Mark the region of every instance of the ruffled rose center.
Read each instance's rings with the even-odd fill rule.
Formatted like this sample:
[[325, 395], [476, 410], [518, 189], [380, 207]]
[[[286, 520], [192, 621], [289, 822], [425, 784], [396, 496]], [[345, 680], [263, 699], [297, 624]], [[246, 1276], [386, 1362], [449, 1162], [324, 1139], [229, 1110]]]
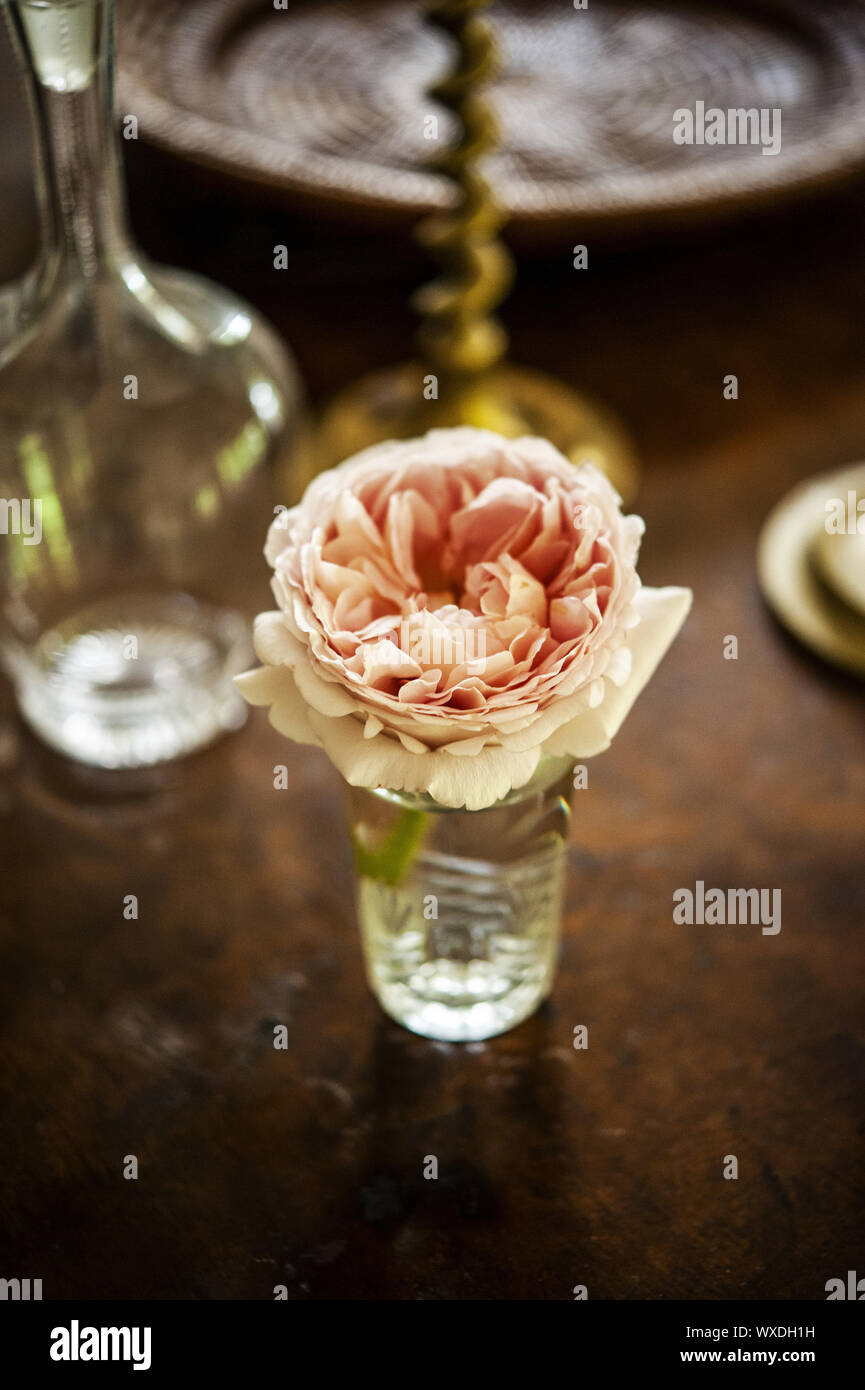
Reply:
[[288, 548], [275, 567], [287, 585], [283, 595], [287, 606], [301, 589], [312, 620], [313, 650], [324, 665], [341, 667], [343, 680], [404, 707], [421, 705], [459, 715], [530, 699], [536, 707], [590, 653], [611, 607], [629, 601], [637, 580], [618, 552], [600, 504], [585, 499], [574, 480], [521, 461], [503, 465], [499, 459], [494, 467], [471, 463], [461, 467], [410, 467], [361, 479], [352, 490], [339, 491], [319, 514], [307, 542]]

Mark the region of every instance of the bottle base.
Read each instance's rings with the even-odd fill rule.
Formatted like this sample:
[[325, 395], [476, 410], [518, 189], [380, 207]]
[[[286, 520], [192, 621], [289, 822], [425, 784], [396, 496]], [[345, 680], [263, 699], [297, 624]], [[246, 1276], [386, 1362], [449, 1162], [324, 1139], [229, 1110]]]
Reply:
[[103, 600], [69, 617], [41, 637], [37, 645], [15, 659], [13, 671], [21, 714], [39, 737], [52, 748], [82, 763], [109, 769], [146, 767], [191, 753], [245, 722], [246, 707], [231, 679], [249, 663], [248, 625], [236, 614], [208, 606], [180, 593], [129, 596]]

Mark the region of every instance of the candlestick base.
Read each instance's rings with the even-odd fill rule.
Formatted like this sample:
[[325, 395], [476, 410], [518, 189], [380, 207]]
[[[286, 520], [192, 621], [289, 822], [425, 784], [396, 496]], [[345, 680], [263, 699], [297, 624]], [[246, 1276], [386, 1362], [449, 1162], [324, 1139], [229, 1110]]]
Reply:
[[[532, 434], [549, 439], [573, 463], [592, 462], [609, 478], [627, 506], [635, 499], [640, 473], [634, 445], [616, 417], [599, 404], [547, 374], [509, 365], [497, 369], [478, 382], [458, 387], [438, 382], [417, 363], [407, 363], [366, 375], [339, 393], [323, 413], [305, 466], [311, 471], [329, 467], [364, 448], [390, 438], [411, 438], [430, 429], [466, 425], [489, 429], [510, 437]], [[441, 396], [431, 396], [441, 386]]]

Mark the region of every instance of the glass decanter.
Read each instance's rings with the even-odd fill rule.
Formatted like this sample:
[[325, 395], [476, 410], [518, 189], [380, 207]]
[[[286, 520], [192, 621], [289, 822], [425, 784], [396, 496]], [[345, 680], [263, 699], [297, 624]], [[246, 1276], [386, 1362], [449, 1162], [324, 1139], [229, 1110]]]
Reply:
[[273, 467], [288, 454], [298, 423], [299, 393], [295, 369], [276, 336], [247, 304], [198, 276], [148, 264], [127, 233], [123, 179], [113, 115], [113, 0], [5, 0], [4, 7], [33, 107], [42, 249], [39, 265], [4, 295], [0, 324], [0, 650], [24, 716], [44, 741], [71, 757], [103, 767], [143, 766], [187, 753], [242, 722], [245, 711], [231, 678], [248, 663], [247, 621], [232, 609], [259, 547], [246, 548], [244, 537], [260, 537], [273, 502]]

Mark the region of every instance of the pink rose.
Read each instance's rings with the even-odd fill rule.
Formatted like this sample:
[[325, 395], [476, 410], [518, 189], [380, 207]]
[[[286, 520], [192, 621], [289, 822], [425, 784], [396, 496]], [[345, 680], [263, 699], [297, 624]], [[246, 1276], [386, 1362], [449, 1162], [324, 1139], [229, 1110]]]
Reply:
[[690, 590], [642, 588], [635, 568], [643, 526], [639, 516], [623, 517], [615, 490], [591, 464], [575, 467], [542, 438], [508, 440], [486, 431], [462, 428], [372, 447], [313, 480], [299, 505], [281, 514], [270, 528], [265, 553], [275, 573], [271, 584], [280, 610], [261, 614], [255, 622], [255, 646], [263, 666], [237, 679], [248, 702], [268, 706], [273, 727], [296, 742], [321, 746], [351, 785], [427, 793], [441, 805], [479, 810], [529, 781], [542, 755], [582, 759], [605, 750], [674, 637], [690, 608]]

